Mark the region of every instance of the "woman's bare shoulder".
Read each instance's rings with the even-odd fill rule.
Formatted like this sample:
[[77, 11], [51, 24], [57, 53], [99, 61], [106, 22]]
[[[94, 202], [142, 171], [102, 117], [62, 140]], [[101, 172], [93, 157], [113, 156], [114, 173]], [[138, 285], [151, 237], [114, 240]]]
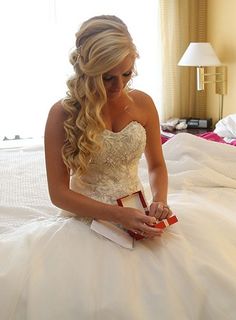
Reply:
[[49, 111], [48, 118], [48, 119], [52, 119], [56, 122], [61, 121], [65, 121], [66, 117], [66, 113], [64, 108], [63, 105], [63, 100], [60, 100], [53, 104]]
[[132, 98], [136, 104], [141, 105], [154, 105], [154, 103], [151, 97], [151, 96], [144, 92], [140, 90], [132, 90], [129, 94]]
[[156, 111], [156, 107], [151, 96], [144, 92], [139, 90], [133, 90], [130, 95], [133, 100], [135, 104], [141, 112], [145, 112], [143, 111], [145, 110], [146, 115], [155, 113]]
[[61, 99], [54, 103], [50, 109], [49, 113], [54, 115], [61, 116], [65, 115], [65, 111], [63, 105], [63, 100]]

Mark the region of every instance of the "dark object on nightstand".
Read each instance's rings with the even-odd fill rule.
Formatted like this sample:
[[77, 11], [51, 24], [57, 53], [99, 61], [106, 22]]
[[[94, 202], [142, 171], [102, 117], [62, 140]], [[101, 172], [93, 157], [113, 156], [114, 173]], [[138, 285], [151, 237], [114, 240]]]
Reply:
[[210, 129], [212, 125], [212, 118], [205, 119], [195, 118], [191, 118], [187, 119], [187, 128], [191, 128], [206, 129]]

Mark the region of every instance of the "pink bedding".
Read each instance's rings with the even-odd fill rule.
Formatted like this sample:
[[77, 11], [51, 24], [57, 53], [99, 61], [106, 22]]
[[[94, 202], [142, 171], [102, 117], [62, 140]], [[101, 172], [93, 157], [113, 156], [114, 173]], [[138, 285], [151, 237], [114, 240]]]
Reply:
[[[215, 133], [213, 132], [208, 132], [200, 134], [196, 135], [207, 140], [215, 141], [216, 142], [228, 144], [236, 146], [236, 139], [232, 141], [229, 143], [228, 143], [221, 137]], [[170, 138], [162, 136], [161, 139], [162, 140], [162, 144], [166, 142], [166, 141], [170, 139]]]
[[236, 146], [236, 139], [228, 143], [229, 142], [224, 141], [224, 139], [215, 133], [213, 132], [207, 132], [205, 133], [199, 134], [198, 136], [203, 138], [209, 140], [222, 143], [230, 144]]

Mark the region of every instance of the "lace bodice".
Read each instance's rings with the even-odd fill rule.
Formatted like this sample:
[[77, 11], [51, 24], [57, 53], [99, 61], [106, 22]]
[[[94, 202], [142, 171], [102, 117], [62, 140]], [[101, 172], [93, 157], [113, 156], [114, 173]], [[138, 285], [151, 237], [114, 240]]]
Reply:
[[105, 129], [102, 135], [103, 143], [102, 149], [89, 166], [87, 173], [82, 177], [81, 181], [75, 176], [72, 177], [71, 184], [71, 189], [97, 200], [107, 203], [115, 204], [117, 198], [127, 195], [141, 189], [141, 184], [138, 175], [138, 164], [145, 147], [146, 141], [146, 132], [143, 126], [139, 123], [135, 121], [132, 121], [122, 130], [116, 133]]

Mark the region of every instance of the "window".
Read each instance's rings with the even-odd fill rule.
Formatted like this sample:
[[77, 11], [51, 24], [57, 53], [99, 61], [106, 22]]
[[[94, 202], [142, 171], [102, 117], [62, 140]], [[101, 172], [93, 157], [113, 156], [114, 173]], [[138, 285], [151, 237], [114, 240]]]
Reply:
[[159, 49], [158, 1], [154, 0], [137, 1], [129, 0], [112, 1], [108, 0], [87, 0], [83, 2], [76, 0], [46, 0], [42, 1], [32, 0], [9, 0], [0, 3], [1, 55], [1, 98], [0, 137], [19, 135], [23, 137], [42, 136], [48, 112], [53, 103], [65, 96], [66, 88], [66, 81], [73, 71], [68, 59], [70, 49], [74, 46], [75, 38], [74, 34], [85, 19], [101, 14], [114, 14], [118, 16], [126, 23], [140, 54], [140, 58], [137, 62], [138, 76], [134, 79], [133, 86], [150, 94], [158, 106], [160, 103], [160, 64]]

